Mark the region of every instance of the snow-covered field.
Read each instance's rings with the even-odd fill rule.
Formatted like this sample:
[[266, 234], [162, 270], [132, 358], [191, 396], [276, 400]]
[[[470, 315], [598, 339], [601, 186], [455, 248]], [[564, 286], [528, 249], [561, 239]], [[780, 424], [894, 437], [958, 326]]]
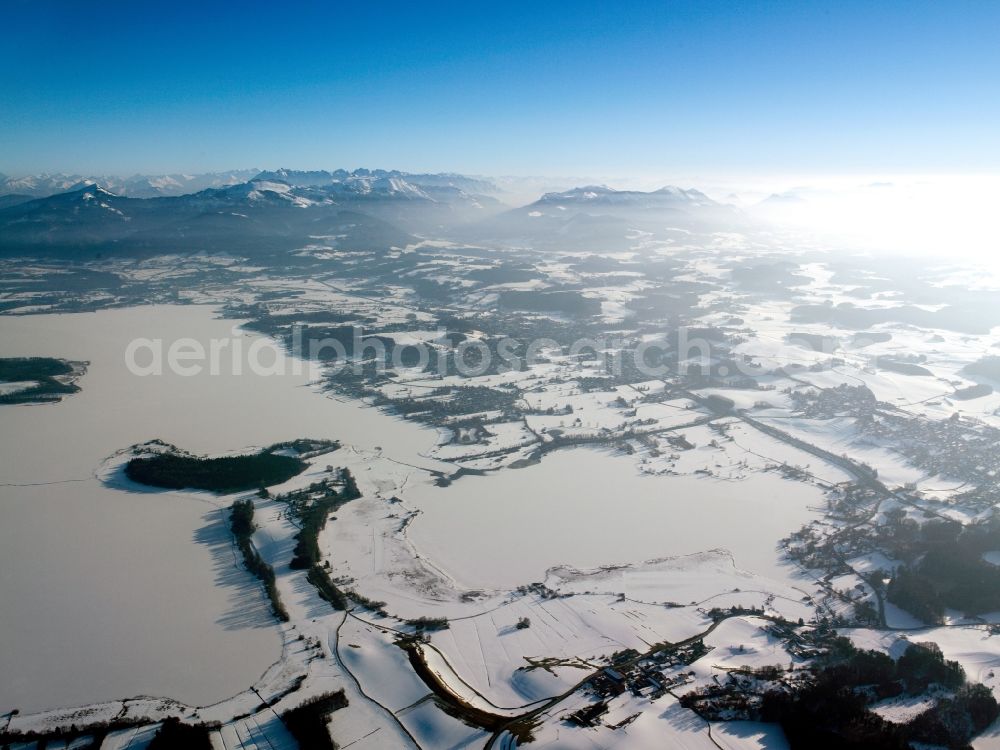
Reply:
[[543, 580], [548, 568], [564, 564], [582, 568], [692, 553], [719, 548], [732, 552], [736, 566], [783, 582], [795, 578], [794, 573], [778, 561], [777, 540], [815, 517], [814, 508], [823, 505], [823, 493], [811, 484], [787, 482], [777, 474], [753, 474], [738, 482], [686, 475], [653, 477], [638, 471], [633, 458], [595, 449], [557, 450], [535, 465], [486, 477], [465, 477], [444, 488], [424, 483], [410, 486], [402, 497], [421, 512], [411, 523], [407, 533], [419, 553], [438, 562], [466, 588], [503, 588]]

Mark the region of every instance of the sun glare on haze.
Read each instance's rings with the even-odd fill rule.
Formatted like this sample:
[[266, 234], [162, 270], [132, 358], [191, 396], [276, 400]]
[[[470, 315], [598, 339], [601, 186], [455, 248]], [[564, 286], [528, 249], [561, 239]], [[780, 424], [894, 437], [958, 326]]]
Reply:
[[995, 219], [996, 199], [1000, 192], [1000, 177], [993, 175], [856, 176], [799, 183], [803, 186], [772, 192], [765, 197], [747, 192], [744, 207], [752, 213], [781, 225], [791, 226], [855, 249], [958, 260], [974, 260], [988, 266], [1000, 268], [996, 255], [999, 235]]

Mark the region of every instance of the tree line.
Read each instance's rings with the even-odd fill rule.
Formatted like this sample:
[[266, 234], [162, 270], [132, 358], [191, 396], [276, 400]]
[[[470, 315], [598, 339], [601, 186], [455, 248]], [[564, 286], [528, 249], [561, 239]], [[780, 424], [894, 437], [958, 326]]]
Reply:
[[250, 498], [235, 501], [231, 507], [231, 529], [238, 547], [242, 554], [246, 568], [262, 582], [271, 605], [272, 612], [276, 618], [283, 622], [289, 621], [289, 615], [281, 600], [277, 587], [273, 568], [261, 558], [252, 542], [252, 535], [256, 527], [253, 521], [254, 513], [254, 503]]

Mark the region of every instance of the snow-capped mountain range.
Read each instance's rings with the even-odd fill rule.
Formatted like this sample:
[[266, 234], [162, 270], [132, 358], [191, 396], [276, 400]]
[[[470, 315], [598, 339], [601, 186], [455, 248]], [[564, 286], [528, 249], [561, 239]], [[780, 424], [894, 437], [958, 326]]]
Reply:
[[439, 232], [441, 227], [473, 222], [507, 208], [490, 196], [471, 194], [456, 186], [461, 180], [429, 180], [423, 186], [412, 183], [400, 173], [365, 172], [337, 174], [283, 172], [256, 173], [251, 180], [179, 195], [142, 198], [119, 194], [105, 186], [85, 181], [72, 185], [69, 190], [40, 198], [12, 195], [0, 196], [0, 254], [52, 253], [73, 254], [83, 250], [120, 253], [180, 252], [197, 250], [239, 252], [282, 252], [311, 243], [312, 238], [348, 234], [359, 249], [369, 242], [384, 248], [386, 237], [403, 246], [413, 239], [411, 233]]
[[[82, 251], [121, 254], [198, 251], [281, 254], [336, 234], [360, 250], [404, 246], [417, 236], [478, 244], [492, 241], [544, 248], [570, 250], [632, 247], [640, 235], [656, 241], [678, 231], [737, 228], [747, 220], [737, 208], [713, 201], [698, 190], [667, 187], [651, 192], [617, 190], [604, 186], [586, 186], [546, 194], [527, 206], [511, 209], [492, 195], [471, 191], [493, 187], [488, 181], [451, 174], [428, 175], [379, 170], [297, 171], [283, 169], [256, 173], [248, 180], [232, 183], [239, 173], [218, 173], [201, 179], [227, 183], [191, 193], [140, 198], [88, 180], [73, 183], [68, 190], [39, 198], [14, 193], [0, 197], [0, 254], [29, 255], [39, 252], [73, 255]], [[40, 191], [63, 185], [72, 178], [49, 176], [44, 179], [5, 179], [4, 183]], [[167, 183], [146, 178], [165, 190]]]
[[215, 187], [237, 184], [252, 178], [259, 170], [249, 169], [191, 175], [185, 174], [137, 175], [126, 177], [104, 175], [100, 176], [57, 173], [12, 177], [0, 174], [0, 196], [15, 195], [33, 198], [40, 198], [97, 184], [118, 195], [142, 198], [183, 195]]
[[194, 174], [136, 175], [129, 177], [51, 173], [13, 177], [0, 174], [0, 196], [12, 195], [27, 198], [40, 198], [97, 184], [117, 195], [139, 198], [170, 197], [196, 193], [207, 189], [231, 186], [254, 181], [267, 181], [285, 183], [293, 187], [340, 187], [349, 192], [409, 192], [417, 197], [427, 197], [422, 190], [452, 189], [474, 194], [492, 195], [498, 192], [497, 187], [488, 180], [450, 173], [434, 174], [411, 174], [393, 170], [369, 169], [318, 171], [289, 170], [284, 168], [271, 171], [252, 169]]

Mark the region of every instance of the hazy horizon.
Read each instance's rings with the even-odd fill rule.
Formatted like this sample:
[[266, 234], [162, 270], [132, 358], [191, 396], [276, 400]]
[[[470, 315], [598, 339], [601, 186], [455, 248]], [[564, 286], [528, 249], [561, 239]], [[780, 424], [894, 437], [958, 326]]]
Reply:
[[[878, 172], [846, 174], [724, 175], [666, 172], [661, 175], [623, 176], [615, 173], [568, 175], [465, 174], [494, 181], [500, 191], [498, 197], [511, 208], [530, 204], [543, 194], [589, 185], [605, 185], [617, 190], [653, 191], [670, 185], [700, 190], [714, 200], [736, 206], [780, 228], [804, 232], [832, 248], [973, 260], [1000, 271], [1000, 261], [995, 256], [998, 234], [992, 220], [994, 196], [1000, 193], [1000, 173], [931, 174]], [[0, 167], [0, 174], [15, 178], [44, 174], [63, 174], [91, 179], [114, 177], [125, 179], [145, 173], [114, 173], [109, 170], [86, 174], [62, 170], [11, 175]], [[289, 170], [327, 170], [361, 168], [311, 164], [211, 170], [221, 172]], [[406, 171], [391, 164], [366, 168]], [[191, 172], [170, 172], [157, 174], [204, 174], [206, 170]], [[428, 173], [443, 173], [451, 170], [429, 169]]]

